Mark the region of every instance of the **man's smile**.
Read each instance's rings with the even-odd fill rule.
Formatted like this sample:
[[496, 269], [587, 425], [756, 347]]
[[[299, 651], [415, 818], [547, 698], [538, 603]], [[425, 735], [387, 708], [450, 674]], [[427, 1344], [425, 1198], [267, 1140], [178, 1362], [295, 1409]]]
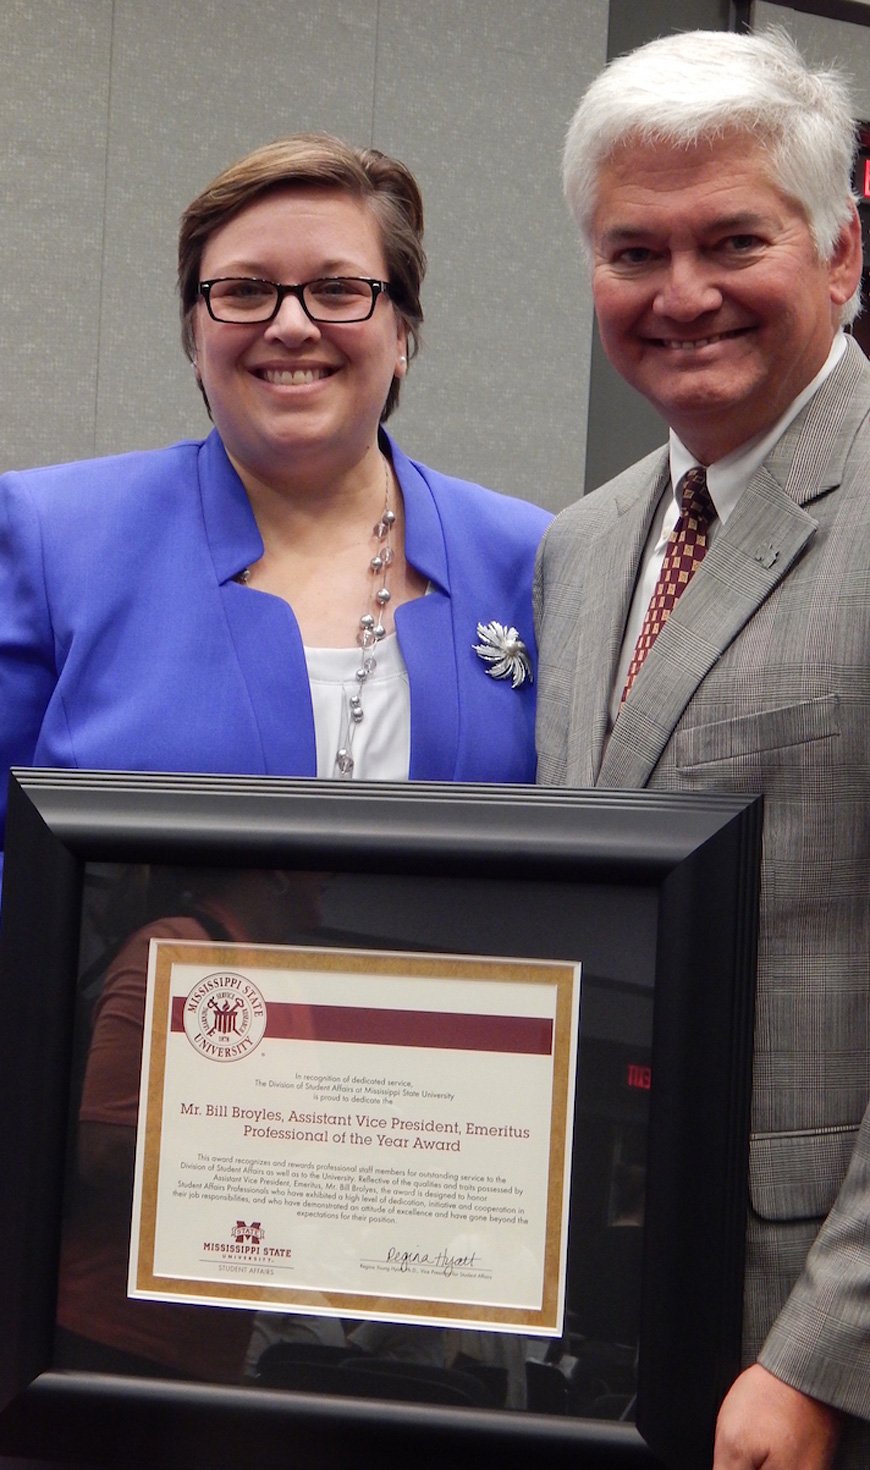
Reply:
[[696, 339], [663, 338], [651, 336], [644, 338], [650, 345], [667, 349], [688, 351], [696, 350], [725, 341], [732, 340], [747, 333], [751, 328], [743, 327]]

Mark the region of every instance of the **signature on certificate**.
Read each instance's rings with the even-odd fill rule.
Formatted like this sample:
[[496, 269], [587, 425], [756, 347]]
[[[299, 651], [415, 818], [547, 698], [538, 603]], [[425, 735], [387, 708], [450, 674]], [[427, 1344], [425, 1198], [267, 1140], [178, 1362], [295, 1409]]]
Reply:
[[433, 1254], [416, 1250], [406, 1250], [396, 1247], [389, 1247], [386, 1253], [386, 1263], [396, 1265], [404, 1272], [412, 1271], [416, 1268], [425, 1266], [447, 1277], [451, 1276], [457, 1269], [472, 1269], [479, 1265], [478, 1252], [462, 1255], [454, 1255], [444, 1248]]

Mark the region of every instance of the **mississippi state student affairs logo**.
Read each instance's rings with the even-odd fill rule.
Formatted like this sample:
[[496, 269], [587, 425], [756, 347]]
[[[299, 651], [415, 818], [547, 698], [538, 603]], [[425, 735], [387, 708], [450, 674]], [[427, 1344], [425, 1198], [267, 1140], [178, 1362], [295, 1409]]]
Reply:
[[247, 976], [231, 972], [218, 972], [202, 978], [192, 989], [184, 1003], [183, 1020], [185, 1033], [192, 1046], [203, 1056], [213, 1061], [234, 1061], [247, 1056], [260, 1044], [266, 1029], [267, 1009], [263, 994]]
[[265, 1235], [261, 1222], [252, 1222], [248, 1224], [242, 1220], [237, 1220], [231, 1228], [232, 1241], [238, 1245], [244, 1245], [259, 1246], [263, 1242]]

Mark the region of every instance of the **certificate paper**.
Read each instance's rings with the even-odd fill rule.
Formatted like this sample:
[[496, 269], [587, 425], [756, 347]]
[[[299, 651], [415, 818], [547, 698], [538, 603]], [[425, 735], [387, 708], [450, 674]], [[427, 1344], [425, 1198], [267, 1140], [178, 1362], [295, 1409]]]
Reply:
[[128, 1291], [132, 1297], [558, 1335], [562, 1328], [579, 996], [579, 965], [543, 961], [152, 940], [150, 948]]

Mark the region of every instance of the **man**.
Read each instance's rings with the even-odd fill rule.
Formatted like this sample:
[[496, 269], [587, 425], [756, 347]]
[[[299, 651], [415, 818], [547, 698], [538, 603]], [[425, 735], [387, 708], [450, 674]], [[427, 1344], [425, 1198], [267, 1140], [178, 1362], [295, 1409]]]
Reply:
[[547, 532], [539, 557], [539, 782], [557, 785], [763, 792], [765, 803], [745, 1306], [745, 1367], [721, 1406], [716, 1439], [715, 1470], [801, 1470], [870, 1465], [870, 1083], [870, 367], [842, 326], [855, 313], [861, 273], [860, 228], [850, 190], [854, 130], [839, 78], [810, 72], [785, 38], [698, 32], [662, 39], [612, 63], [589, 89], [571, 125], [565, 155], [566, 189], [589, 251], [599, 330], [609, 359], [661, 414], [670, 428], [670, 443], [561, 515]]

